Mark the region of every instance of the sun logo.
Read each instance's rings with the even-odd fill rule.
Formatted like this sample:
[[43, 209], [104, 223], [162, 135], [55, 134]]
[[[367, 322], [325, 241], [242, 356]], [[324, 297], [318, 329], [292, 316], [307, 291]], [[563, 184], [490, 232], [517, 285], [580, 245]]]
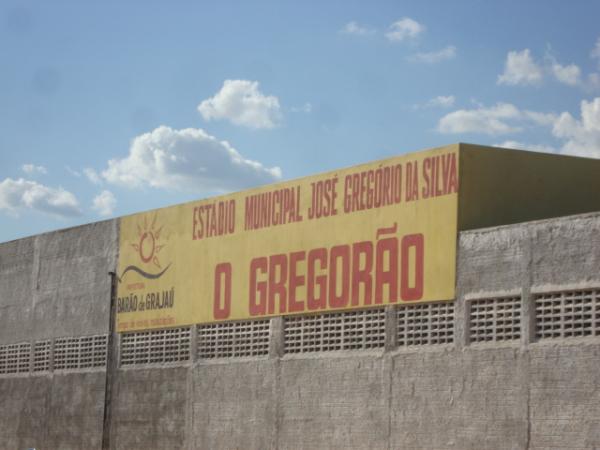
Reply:
[[143, 228], [139, 223], [137, 224], [138, 242], [130, 244], [140, 256], [141, 262], [154, 264], [157, 268], [161, 269], [161, 263], [158, 255], [165, 246], [161, 240], [161, 234], [163, 229], [162, 225], [158, 230], [156, 224], [157, 218], [156, 213], [149, 227], [147, 217], [144, 217]]

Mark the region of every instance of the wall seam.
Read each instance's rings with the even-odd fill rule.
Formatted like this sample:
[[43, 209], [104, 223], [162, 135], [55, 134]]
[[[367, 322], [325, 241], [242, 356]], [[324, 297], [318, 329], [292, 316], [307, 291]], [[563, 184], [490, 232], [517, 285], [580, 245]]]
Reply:
[[[29, 316], [29, 336], [35, 336], [34, 322], [35, 318], [35, 311], [39, 297], [39, 293], [40, 255], [40, 237], [39, 235], [34, 238], [33, 247], [32, 277], [31, 284], [31, 308]], [[35, 342], [36, 338], [32, 340]]]
[[535, 314], [535, 304], [532, 303], [531, 288], [533, 281], [533, 269], [534, 229], [531, 227], [526, 227], [525, 251], [523, 255], [524, 265], [522, 284], [522, 296], [521, 300], [522, 318], [522, 335], [521, 343], [524, 344], [526, 375], [525, 373], [526, 385], [526, 412], [527, 416], [526, 439], [526, 450], [529, 450], [531, 442], [531, 357], [527, 347], [535, 340], [536, 329]]
[[[386, 356], [389, 361], [388, 386], [387, 399], [387, 411], [388, 415], [387, 428], [387, 449], [390, 450], [392, 449], [392, 438], [391, 434], [392, 428], [392, 406], [393, 384], [394, 362], [394, 357], [390, 355], [391, 356]], [[384, 356], [384, 362], [386, 357]]]
[[526, 432], [526, 444], [525, 449], [530, 450], [531, 436], [531, 376], [530, 372], [531, 368], [531, 362], [529, 352], [526, 352], [525, 364], [527, 369], [526, 372], [526, 389], [527, 387], [526, 404], [527, 423]]
[[194, 426], [194, 369], [195, 365], [193, 360], [187, 371], [186, 390], [186, 409], [184, 445], [184, 448], [189, 449], [195, 449]]
[[275, 381], [275, 418], [274, 422], [275, 426], [274, 433], [275, 431], [274, 442], [274, 449], [279, 449], [279, 444], [281, 425], [282, 394], [281, 391], [281, 359], [277, 357], [274, 361], [276, 374]]

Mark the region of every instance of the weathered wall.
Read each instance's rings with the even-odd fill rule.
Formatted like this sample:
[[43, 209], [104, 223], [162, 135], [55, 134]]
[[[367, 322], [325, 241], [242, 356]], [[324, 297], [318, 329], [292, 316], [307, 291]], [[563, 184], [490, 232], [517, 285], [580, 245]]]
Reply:
[[282, 403], [276, 400], [279, 390], [278, 362], [271, 360], [244, 361], [233, 364], [223, 363], [211, 363], [198, 365], [192, 369], [191, 384], [191, 409], [187, 412], [190, 416], [188, 424], [191, 442], [188, 443], [188, 448], [222, 448], [225, 441], [230, 448], [276, 448], [278, 423], [281, 419], [277, 414]]
[[0, 343], [10, 343], [22, 341], [32, 341], [64, 336], [77, 336], [107, 333], [111, 284], [108, 272], [116, 268], [118, 240], [118, 220], [110, 220], [44, 234], [10, 242], [0, 245]]
[[187, 386], [186, 380], [188, 368], [177, 368], [173, 367], [161, 369], [123, 370], [118, 373], [114, 398], [113, 415], [114, 419], [111, 435], [114, 448], [124, 449], [143, 448], [171, 449], [184, 448], [186, 418]]
[[85, 373], [57, 374], [50, 376], [19, 377], [0, 379], [0, 399], [2, 399], [0, 410], [0, 449], [26, 449], [30, 448], [47, 449], [76, 450], [87, 448], [93, 449], [101, 447], [104, 398], [105, 375], [103, 371]]
[[[361, 351], [328, 352], [289, 356], [281, 354], [282, 342], [275, 342], [270, 357], [192, 361], [162, 366], [150, 365], [117, 370], [113, 392], [111, 442], [114, 449], [180, 448], [309, 449], [319, 448], [428, 449], [591, 449], [600, 447], [600, 335], [579, 338], [535, 340], [533, 294], [600, 287], [600, 214], [591, 214], [461, 233], [459, 242], [454, 344]], [[0, 245], [0, 344], [71, 335], [106, 333], [110, 282], [105, 274], [113, 265], [116, 251], [116, 222], [107, 222]], [[104, 395], [104, 370], [44, 374], [0, 376], [0, 448], [100, 448]], [[505, 342], [469, 343], [469, 302], [473, 299], [500, 297], [507, 295], [521, 296], [521, 339]], [[281, 341], [282, 333], [272, 333], [272, 340]]]
[[[37, 341], [61, 337], [107, 334], [110, 300], [110, 279], [107, 273], [116, 267], [117, 247], [117, 220], [112, 220], [45, 234], [10, 242], [0, 245], [0, 344]], [[102, 368], [68, 373], [16, 374], [0, 377], [0, 449], [66, 449], [101, 448], [106, 371]]]
[[[600, 215], [595, 213], [504, 227], [477, 230], [461, 234], [459, 246], [458, 288], [462, 306], [466, 298], [500, 292], [521, 291], [523, 305], [522, 328], [524, 332], [519, 349], [514, 349], [514, 361], [501, 366], [498, 375], [490, 379], [490, 386], [498, 386], [498, 380], [511, 372], [511, 366], [521, 366], [517, 377], [499, 387], [507, 393], [516, 390], [520, 391], [519, 402], [526, 413], [521, 422], [526, 425], [526, 433], [518, 448], [600, 448], [600, 379], [592, 374], [600, 371], [600, 342], [597, 337], [548, 340], [535, 341], [533, 323], [534, 309], [531, 296], [537, 293], [600, 287]], [[479, 415], [489, 416], [492, 410], [491, 405], [484, 403]], [[482, 355], [489, 357], [494, 354], [485, 346], [480, 346]], [[457, 343], [464, 343], [467, 338], [463, 335]], [[490, 392], [486, 390], [484, 398], [489, 398]], [[475, 352], [470, 347], [462, 351]]]

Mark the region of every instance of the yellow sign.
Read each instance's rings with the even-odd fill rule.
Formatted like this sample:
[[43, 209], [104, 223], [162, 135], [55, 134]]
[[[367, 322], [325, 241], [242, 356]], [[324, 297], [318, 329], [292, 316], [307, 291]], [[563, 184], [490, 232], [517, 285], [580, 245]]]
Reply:
[[288, 182], [129, 216], [121, 219], [117, 316], [117, 331], [125, 331], [281, 315], [361, 308], [378, 305], [454, 299], [459, 170], [458, 145], [398, 157]]

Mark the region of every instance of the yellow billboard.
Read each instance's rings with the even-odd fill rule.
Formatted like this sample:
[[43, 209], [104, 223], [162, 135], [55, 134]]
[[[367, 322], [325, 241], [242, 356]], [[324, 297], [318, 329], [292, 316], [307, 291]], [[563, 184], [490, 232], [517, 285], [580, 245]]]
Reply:
[[121, 218], [117, 300], [117, 331], [126, 331], [282, 315], [360, 308], [379, 305], [447, 300], [454, 299], [459, 172], [458, 145], [453, 145], [219, 197], [197, 201]]

